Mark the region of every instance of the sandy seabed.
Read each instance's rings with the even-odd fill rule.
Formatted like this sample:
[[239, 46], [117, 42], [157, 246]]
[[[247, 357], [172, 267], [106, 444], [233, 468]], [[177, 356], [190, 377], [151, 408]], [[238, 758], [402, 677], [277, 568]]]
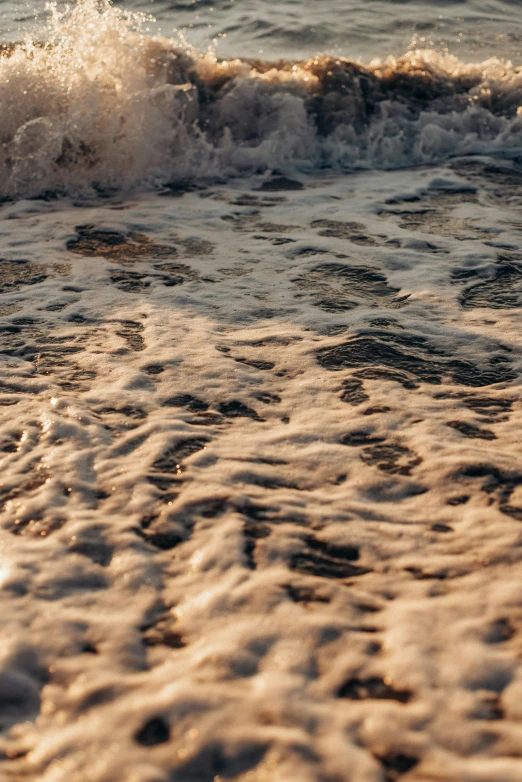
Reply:
[[521, 433], [522, 173], [505, 162], [463, 157], [442, 168], [303, 178], [301, 182], [278, 176], [199, 188], [179, 186], [139, 196], [81, 201], [23, 200], [0, 208], [1, 561], [0, 738], [2, 778], [11, 782], [514, 782], [522, 780], [522, 496]]

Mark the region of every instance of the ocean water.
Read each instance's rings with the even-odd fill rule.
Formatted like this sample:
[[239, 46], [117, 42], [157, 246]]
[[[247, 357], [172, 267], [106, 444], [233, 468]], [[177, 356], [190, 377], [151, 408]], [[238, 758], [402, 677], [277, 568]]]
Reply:
[[68, 7], [3, 2], [0, 72], [0, 780], [10, 782], [516, 782], [522, 780], [522, 470], [520, 464], [522, 413], [522, 80], [518, 2], [276, 2], [245, 0], [113, 5], [83, 0]]
[[[519, 7], [517, 0], [449, 0], [440, 4], [427, 0], [372, 0], [365, 2], [350, 0], [330, 0], [314, 3], [310, 2], [266, 0], [193, 0], [144, 2], [134, 1], [115, 3], [118, 8], [143, 13], [152, 18], [147, 24], [151, 32], [161, 31], [168, 38], [177, 30], [183, 30], [192, 44], [202, 51], [218, 40], [220, 55], [224, 57], [253, 57], [306, 59], [319, 53], [337, 54], [352, 59], [361, 58], [365, 61], [390, 55], [396, 56], [414, 47], [429, 48], [450, 52], [466, 60], [476, 60], [498, 55], [516, 60], [521, 55], [521, 37]], [[18, 40], [46, 18], [45, 2], [36, 3], [25, 0], [3, 0], [1, 33], [4, 41]]]
[[[383, 31], [377, 21], [385, 12], [379, 4], [365, 4], [361, 13], [329, 3], [321, 5], [321, 20], [312, 23], [311, 10], [300, 12], [301, 4], [279, 7], [275, 18], [285, 34], [266, 26], [271, 4], [229, 4], [219, 7], [195, 4], [194, 10], [157, 7], [163, 31], [168, 20], [178, 20], [178, 34], [156, 32], [154, 23], [125, 9], [89, 1], [64, 9], [54, 5], [49, 20], [12, 51], [0, 61], [3, 115], [0, 160], [0, 196], [35, 195], [50, 190], [72, 194], [103, 188], [155, 187], [177, 178], [230, 176], [285, 168], [289, 170], [395, 168], [435, 162], [459, 154], [493, 153], [516, 159], [521, 151], [521, 75], [516, 61], [505, 59], [511, 52], [516, 56], [516, 34], [512, 32], [504, 39], [498, 29], [516, 29], [515, 5], [497, 4], [493, 8], [467, 3], [464, 16], [460, 4], [453, 4], [443, 33], [448, 45], [445, 49], [435, 32], [432, 4], [386, 3], [391, 21]], [[8, 21], [9, 41], [18, 39], [27, 23]], [[413, 34], [404, 10], [427, 35]], [[314, 23], [323, 31], [318, 38], [303, 36], [302, 29], [315, 30]], [[260, 29], [271, 42], [266, 51], [259, 48]], [[371, 18], [380, 32], [371, 40]], [[335, 19], [346, 19], [339, 34]], [[352, 28], [356, 43], [349, 44]], [[292, 46], [284, 35], [295, 37]]]

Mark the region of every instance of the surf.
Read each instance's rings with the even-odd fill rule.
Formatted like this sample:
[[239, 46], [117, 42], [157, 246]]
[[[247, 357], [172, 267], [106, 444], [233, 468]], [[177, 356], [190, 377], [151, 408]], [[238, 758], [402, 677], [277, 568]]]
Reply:
[[455, 155], [494, 154], [516, 160], [522, 152], [522, 68], [494, 57], [479, 63], [463, 63], [456, 57], [430, 50], [417, 50], [365, 64], [321, 54], [301, 62], [286, 60], [270, 62], [254, 58], [220, 59], [216, 51], [197, 52], [181, 37], [149, 36], [145, 31], [146, 17], [117, 9], [105, 0], [84, 0], [60, 13], [55, 6], [42, 36], [4, 47], [0, 59], [0, 196], [4, 199], [127, 191], [136, 188], [156, 189], [175, 179], [225, 178], [277, 170], [286, 172], [323, 170], [391, 169], [438, 163]]

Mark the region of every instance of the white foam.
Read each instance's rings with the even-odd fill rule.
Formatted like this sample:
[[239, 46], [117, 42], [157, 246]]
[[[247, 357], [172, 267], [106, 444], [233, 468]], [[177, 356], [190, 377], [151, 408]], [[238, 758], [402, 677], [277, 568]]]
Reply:
[[151, 38], [141, 32], [142, 20], [96, 0], [84, 0], [63, 13], [54, 11], [43, 46], [28, 41], [0, 58], [0, 100], [3, 110], [0, 126], [0, 196], [7, 197], [33, 196], [47, 192], [86, 193], [95, 189], [154, 187], [173, 178], [232, 176], [266, 169], [361, 168], [391, 168], [430, 163], [458, 154], [493, 152], [515, 155], [522, 149], [522, 117], [516, 113], [522, 103], [521, 70], [495, 59], [468, 65], [453, 57], [418, 51], [365, 68], [319, 56], [306, 63], [271, 65], [244, 60], [219, 61], [212, 52], [199, 56], [180, 39]]
[[[473, 179], [479, 202], [463, 188], [464, 174], [439, 169], [306, 178], [304, 190], [284, 193], [259, 192], [260, 177], [167, 199], [151, 192], [125, 201], [20, 201], [0, 207], [4, 263], [30, 259], [47, 278], [6, 288], [1, 301], [5, 368], [1, 381], [2, 424], [2, 514], [0, 576], [4, 641], [0, 658], [0, 694], [15, 706], [0, 710], [6, 728], [0, 749], [9, 753], [8, 775], [37, 782], [213, 782], [217, 776], [264, 782], [382, 781], [382, 758], [413, 758], [412, 780], [519, 782], [520, 686], [517, 636], [502, 639], [503, 618], [519, 633], [520, 486], [508, 501], [502, 494], [519, 475], [520, 391], [517, 379], [476, 388], [436, 374], [412, 390], [391, 377], [366, 376], [359, 382], [368, 399], [349, 405], [340, 398], [355, 369], [329, 370], [318, 363], [317, 351], [342, 344], [361, 330], [429, 363], [473, 362], [477, 373], [521, 366], [518, 309], [463, 308], [458, 301], [465, 287], [490, 278], [499, 251], [486, 241], [520, 246], [517, 191], [500, 182], [501, 198], [488, 180]], [[85, 227], [145, 235], [162, 246], [146, 258], [105, 258], [99, 246], [83, 257], [65, 248]], [[390, 295], [378, 306], [346, 278], [334, 278], [316, 268], [328, 264], [379, 271], [408, 301], [398, 310]], [[314, 558], [313, 540], [361, 550], [357, 564], [372, 572], [343, 578], [322, 576], [319, 551], [315, 575], [302, 566]], [[346, 434], [359, 432], [410, 449], [411, 475], [383, 470], [368, 458], [368, 447], [342, 444]], [[379, 677], [399, 694], [399, 699], [336, 697], [343, 683]], [[490, 422], [463, 403], [474, 397], [513, 401], [513, 409]], [[160, 717], [168, 724], [170, 740], [147, 747], [134, 739], [148, 719]], [[401, 227], [402, 215], [381, 214], [394, 198], [400, 212], [431, 209], [419, 229]], [[497, 440], [470, 439], [447, 425], [456, 419], [495, 431]], [[232, 418], [219, 406], [237, 399], [259, 416]], [[166, 286], [162, 264], [176, 264], [182, 284]], [[469, 465], [490, 466], [493, 472], [466, 478], [458, 473]], [[183, 458], [170, 449], [189, 439], [202, 441]], [[147, 532], [170, 537], [172, 548], [146, 543]], [[476, 279], [450, 282], [454, 270], [478, 270]], [[326, 298], [356, 300], [358, 307], [326, 307]], [[209, 407], [190, 410], [189, 400], [164, 403], [185, 393]], [[466, 493], [465, 504], [447, 504]], [[176, 649], [176, 633], [187, 645]]]

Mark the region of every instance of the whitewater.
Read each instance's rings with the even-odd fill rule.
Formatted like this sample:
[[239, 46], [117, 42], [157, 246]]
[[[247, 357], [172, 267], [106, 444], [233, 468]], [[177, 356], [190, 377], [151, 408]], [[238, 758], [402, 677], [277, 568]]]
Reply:
[[0, 74], [0, 780], [10, 782], [516, 782], [522, 780], [522, 470], [520, 462], [522, 343], [522, 60], [515, 2], [337, 2], [311, 3], [234, 0], [112, 4], [91, 0], [45, 7], [12, 1], [4, 3]]
[[2, 120], [0, 131], [0, 197], [36, 196], [48, 192], [73, 195], [106, 188], [156, 187], [173, 179], [230, 176], [286, 167], [301, 170], [406, 167], [435, 162], [459, 154], [496, 153], [516, 158], [521, 152], [522, 77], [520, 68], [495, 58], [473, 64], [462, 63], [453, 55], [418, 50], [365, 65], [325, 55], [299, 62], [217, 58], [215, 50], [198, 55], [181, 36], [174, 40], [141, 34], [143, 18], [89, 0], [61, 13], [54, 7], [43, 44], [31, 41], [6, 49], [0, 61]]

